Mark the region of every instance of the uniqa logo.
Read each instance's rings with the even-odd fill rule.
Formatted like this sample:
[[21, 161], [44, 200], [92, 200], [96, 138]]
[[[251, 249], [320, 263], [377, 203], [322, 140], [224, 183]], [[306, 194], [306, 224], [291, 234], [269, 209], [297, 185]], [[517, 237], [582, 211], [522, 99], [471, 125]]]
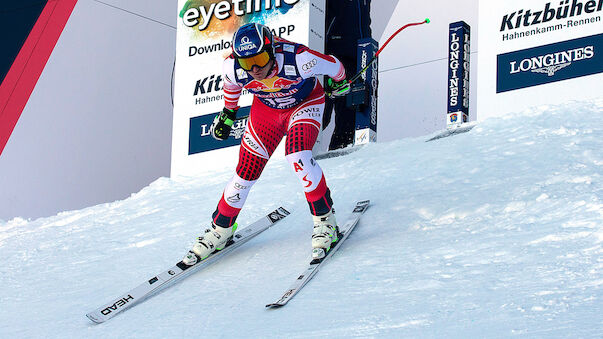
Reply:
[[238, 49], [240, 51], [245, 51], [256, 48], [256, 44], [251, 41], [250, 41], [249, 37], [245, 36], [241, 38], [240, 43], [241, 44]]
[[549, 76], [553, 76], [559, 70], [568, 66], [573, 62], [592, 58], [595, 54], [594, 50], [594, 46], [588, 46], [570, 50], [542, 55], [517, 61], [510, 61], [510, 74], [516, 74], [522, 72], [546, 73]]

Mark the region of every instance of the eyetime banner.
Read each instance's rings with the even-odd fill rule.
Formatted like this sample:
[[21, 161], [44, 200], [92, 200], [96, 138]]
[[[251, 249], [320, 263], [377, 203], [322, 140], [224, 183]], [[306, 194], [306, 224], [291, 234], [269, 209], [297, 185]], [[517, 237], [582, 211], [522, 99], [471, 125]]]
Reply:
[[[236, 165], [239, 144], [246, 120], [237, 121], [229, 139], [223, 142], [215, 141], [209, 133], [209, 127], [215, 115], [223, 109], [224, 103], [222, 88], [224, 83], [222, 67], [223, 61], [232, 51], [231, 40], [234, 33], [240, 26], [252, 22], [260, 23], [268, 26], [276, 36], [306, 45], [318, 51], [324, 51], [324, 30], [325, 0], [178, 0], [178, 9], [176, 57], [174, 88], [174, 107], [171, 172], [172, 176], [185, 175], [193, 175], [201, 172], [221, 169], [226, 164]], [[247, 115], [253, 97], [244, 89], [238, 103], [241, 108], [238, 113], [239, 117]]]
[[500, 117], [512, 112], [522, 111], [530, 107], [546, 104], [557, 104], [572, 100], [583, 100], [601, 96], [603, 92], [603, 17], [603, 0], [509, 0], [501, 1], [479, 0], [479, 25], [478, 82], [477, 119], [483, 120], [489, 117]]
[[[497, 60], [497, 93], [519, 89], [564, 80], [585, 76], [603, 72], [603, 33], [581, 38], [498, 55]], [[603, 91], [603, 84], [601, 90]]]

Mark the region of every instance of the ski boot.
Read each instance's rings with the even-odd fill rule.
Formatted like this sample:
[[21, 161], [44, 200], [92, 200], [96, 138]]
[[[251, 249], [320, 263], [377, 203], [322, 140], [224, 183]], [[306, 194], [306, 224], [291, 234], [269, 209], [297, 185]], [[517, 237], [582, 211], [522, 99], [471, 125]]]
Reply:
[[205, 230], [203, 235], [198, 238], [193, 246], [192, 250], [189, 251], [182, 261], [185, 265], [193, 265], [200, 261], [205, 260], [209, 255], [226, 247], [232, 239], [237, 227], [236, 223], [231, 227], [226, 228], [216, 225], [212, 222], [211, 227]]
[[313, 249], [312, 254], [313, 261], [319, 261], [323, 259], [333, 244], [337, 242], [340, 234], [333, 210], [323, 216], [313, 216], [314, 225], [312, 239], [312, 245]]

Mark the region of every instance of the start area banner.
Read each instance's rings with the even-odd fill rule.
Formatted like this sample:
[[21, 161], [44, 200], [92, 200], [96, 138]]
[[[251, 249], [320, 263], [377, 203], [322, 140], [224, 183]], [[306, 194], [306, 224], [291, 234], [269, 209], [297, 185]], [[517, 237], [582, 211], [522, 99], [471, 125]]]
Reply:
[[[209, 133], [209, 129], [214, 117], [224, 107], [222, 63], [232, 52], [232, 36], [239, 27], [245, 24], [255, 22], [268, 26], [276, 36], [306, 45], [318, 51], [324, 51], [325, 0], [178, 0], [177, 42], [174, 87], [174, 100], [171, 172], [171, 176], [188, 175], [236, 166], [239, 146], [247, 120], [239, 120], [234, 124], [229, 140], [219, 142], [213, 139]], [[239, 117], [248, 115], [252, 96], [244, 90], [239, 101]]]
[[489, 117], [501, 117], [536, 106], [547, 104], [557, 104], [572, 100], [582, 100], [601, 96], [603, 88], [603, 5], [603, 0], [563, 0], [559, 1], [543, 0], [510, 0], [500, 1], [480, 0], [479, 5], [478, 93], [477, 112], [478, 120], [483, 120]]

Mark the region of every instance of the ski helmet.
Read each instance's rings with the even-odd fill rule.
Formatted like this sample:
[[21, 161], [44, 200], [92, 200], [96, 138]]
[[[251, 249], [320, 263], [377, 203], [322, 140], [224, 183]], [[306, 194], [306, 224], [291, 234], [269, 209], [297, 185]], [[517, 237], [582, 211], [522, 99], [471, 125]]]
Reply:
[[253, 66], [263, 67], [267, 65], [270, 60], [274, 58], [274, 38], [269, 28], [263, 25], [256, 23], [249, 23], [240, 27], [234, 35], [232, 45], [234, 55], [242, 68], [246, 70], [251, 70]]

